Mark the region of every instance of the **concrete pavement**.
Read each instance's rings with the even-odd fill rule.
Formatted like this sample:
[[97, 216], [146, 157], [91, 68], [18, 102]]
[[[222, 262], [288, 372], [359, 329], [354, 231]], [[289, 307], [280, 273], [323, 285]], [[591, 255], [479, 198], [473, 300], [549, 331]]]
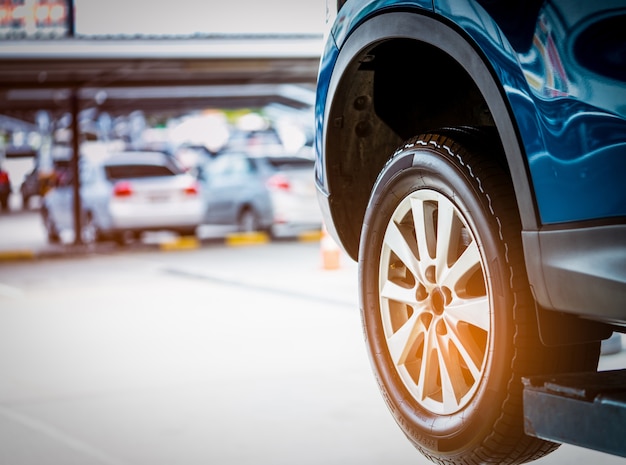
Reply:
[[[24, 210], [14, 208], [8, 212], [0, 212], [0, 261], [29, 260], [43, 258], [63, 257], [80, 254], [97, 253], [109, 253], [120, 250], [157, 249], [168, 251], [200, 248], [204, 244], [212, 244], [223, 242], [230, 246], [236, 246], [257, 245], [269, 242], [270, 238], [265, 234], [261, 233], [245, 234], [237, 233], [230, 227], [203, 225], [198, 229], [197, 237], [183, 237], [167, 232], [161, 232], [144, 234], [141, 241], [134, 242], [126, 246], [120, 246], [111, 242], [107, 242], [88, 245], [75, 245], [73, 239], [73, 234], [68, 234], [64, 242], [57, 244], [50, 244], [47, 239], [46, 232], [38, 209]], [[321, 231], [305, 231], [297, 236], [285, 240], [312, 241], [320, 241]]]
[[33, 258], [45, 252], [49, 249], [46, 239], [44, 228], [37, 211], [19, 211], [0, 212], [0, 259], [7, 260], [21, 258]]
[[[401, 434], [380, 398], [364, 352], [356, 294], [356, 264], [346, 259], [338, 271], [323, 271], [316, 243], [303, 246], [286, 242], [277, 246], [250, 247], [245, 253], [234, 253], [227, 247], [200, 247], [195, 253], [115, 253], [86, 260], [46, 260], [34, 265], [22, 263], [1, 267], [0, 312], [3, 316], [0, 359], [4, 382], [0, 384], [0, 464], [21, 465], [135, 465], [212, 463], [245, 465], [318, 464], [428, 464]], [[71, 253], [91, 253], [72, 246], [49, 247], [36, 212], [16, 213], [0, 217], [0, 249], [6, 254], [29, 250], [33, 259]], [[565, 445], [555, 453], [535, 463], [549, 465], [580, 463], [622, 465], [625, 460]], [[602, 369], [623, 368], [626, 352], [601, 358]], [[141, 247], [162, 250], [161, 242], [146, 242], [125, 250]]]

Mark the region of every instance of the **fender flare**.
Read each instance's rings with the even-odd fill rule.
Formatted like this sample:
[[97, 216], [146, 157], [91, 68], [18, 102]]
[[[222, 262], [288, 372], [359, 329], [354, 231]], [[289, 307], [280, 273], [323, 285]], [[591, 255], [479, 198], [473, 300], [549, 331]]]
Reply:
[[[402, 38], [416, 40], [430, 45], [447, 54], [466, 70], [480, 91], [494, 117], [499, 135], [501, 139], [516, 194], [523, 230], [528, 231], [538, 231], [540, 224], [538, 211], [534, 198], [527, 161], [518, 127], [510, 103], [500, 82], [512, 80], [512, 76], [503, 76], [499, 79], [485, 54], [481, 52], [475, 41], [461, 30], [432, 16], [424, 15], [421, 11], [397, 11], [380, 13], [365, 20], [348, 36], [341, 46], [334, 65], [327, 92], [324, 119], [325, 123], [323, 141], [325, 152], [329, 153], [327, 142], [333, 103], [340, 83], [355, 58], [385, 40]], [[500, 44], [493, 44], [493, 53], [504, 53], [495, 49]], [[531, 126], [523, 128], [527, 131], [535, 129]], [[498, 59], [500, 64], [505, 57], [494, 57]], [[333, 163], [326, 157], [326, 164]], [[542, 137], [537, 132], [537, 141]], [[526, 137], [535, 137], [532, 133]], [[502, 73], [502, 66], [498, 66]]]

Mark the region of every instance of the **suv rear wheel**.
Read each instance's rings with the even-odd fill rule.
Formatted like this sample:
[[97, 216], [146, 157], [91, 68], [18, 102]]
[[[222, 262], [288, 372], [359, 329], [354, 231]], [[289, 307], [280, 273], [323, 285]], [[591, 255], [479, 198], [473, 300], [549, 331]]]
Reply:
[[493, 150], [473, 134], [457, 131], [454, 139], [444, 135], [423, 135], [408, 141], [391, 159], [379, 177], [367, 210], [359, 254], [362, 317], [372, 364], [384, 396], [396, 420], [409, 438], [422, 453], [437, 463], [471, 464], [480, 463], [521, 463], [538, 458], [556, 449], [558, 445], [524, 435], [523, 424], [521, 376], [536, 373], [596, 369], [600, 343], [548, 349], [541, 344], [537, 333], [535, 311], [526, 277], [520, 237], [521, 227], [509, 176], [486, 151]]
[[238, 217], [238, 232], [245, 233], [250, 233], [259, 231], [260, 227], [259, 221], [258, 217], [256, 213], [253, 209], [249, 207], [245, 207], [240, 213]]

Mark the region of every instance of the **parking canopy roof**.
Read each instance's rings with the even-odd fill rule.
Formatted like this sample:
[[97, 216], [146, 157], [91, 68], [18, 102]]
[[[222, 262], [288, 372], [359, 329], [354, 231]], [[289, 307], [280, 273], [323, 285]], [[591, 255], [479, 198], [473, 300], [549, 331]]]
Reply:
[[301, 109], [313, 105], [313, 91], [322, 50], [322, 36], [308, 35], [215, 35], [180, 37], [143, 37], [115, 36], [79, 38], [0, 40], [0, 114], [32, 122], [35, 111], [47, 110], [53, 114], [67, 112], [70, 96], [75, 92], [82, 108], [95, 106], [112, 114], [120, 114], [139, 109], [148, 113], [177, 110], [182, 112], [207, 107], [229, 108], [262, 106], [273, 101]]

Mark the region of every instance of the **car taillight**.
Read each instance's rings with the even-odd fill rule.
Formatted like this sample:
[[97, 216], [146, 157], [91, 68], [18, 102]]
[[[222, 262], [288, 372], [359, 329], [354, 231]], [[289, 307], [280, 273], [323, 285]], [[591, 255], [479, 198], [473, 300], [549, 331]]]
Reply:
[[132, 187], [130, 182], [124, 181], [120, 181], [114, 185], [113, 191], [113, 195], [116, 197], [128, 197], [132, 195], [133, 193]]
[[279, 190], [288, 191], [291, 189], [291, 184], [289, 180], [285, 175], [277, 174], [272, 176], [267, 180], [267, 184], [268, 188], [275, 190]]
[[184, 189], [184, 193], [187, 195], [192, 196], [198, 195], [199, 191], [197, 182], [194, 182], [194, 183], [188, 186]]

